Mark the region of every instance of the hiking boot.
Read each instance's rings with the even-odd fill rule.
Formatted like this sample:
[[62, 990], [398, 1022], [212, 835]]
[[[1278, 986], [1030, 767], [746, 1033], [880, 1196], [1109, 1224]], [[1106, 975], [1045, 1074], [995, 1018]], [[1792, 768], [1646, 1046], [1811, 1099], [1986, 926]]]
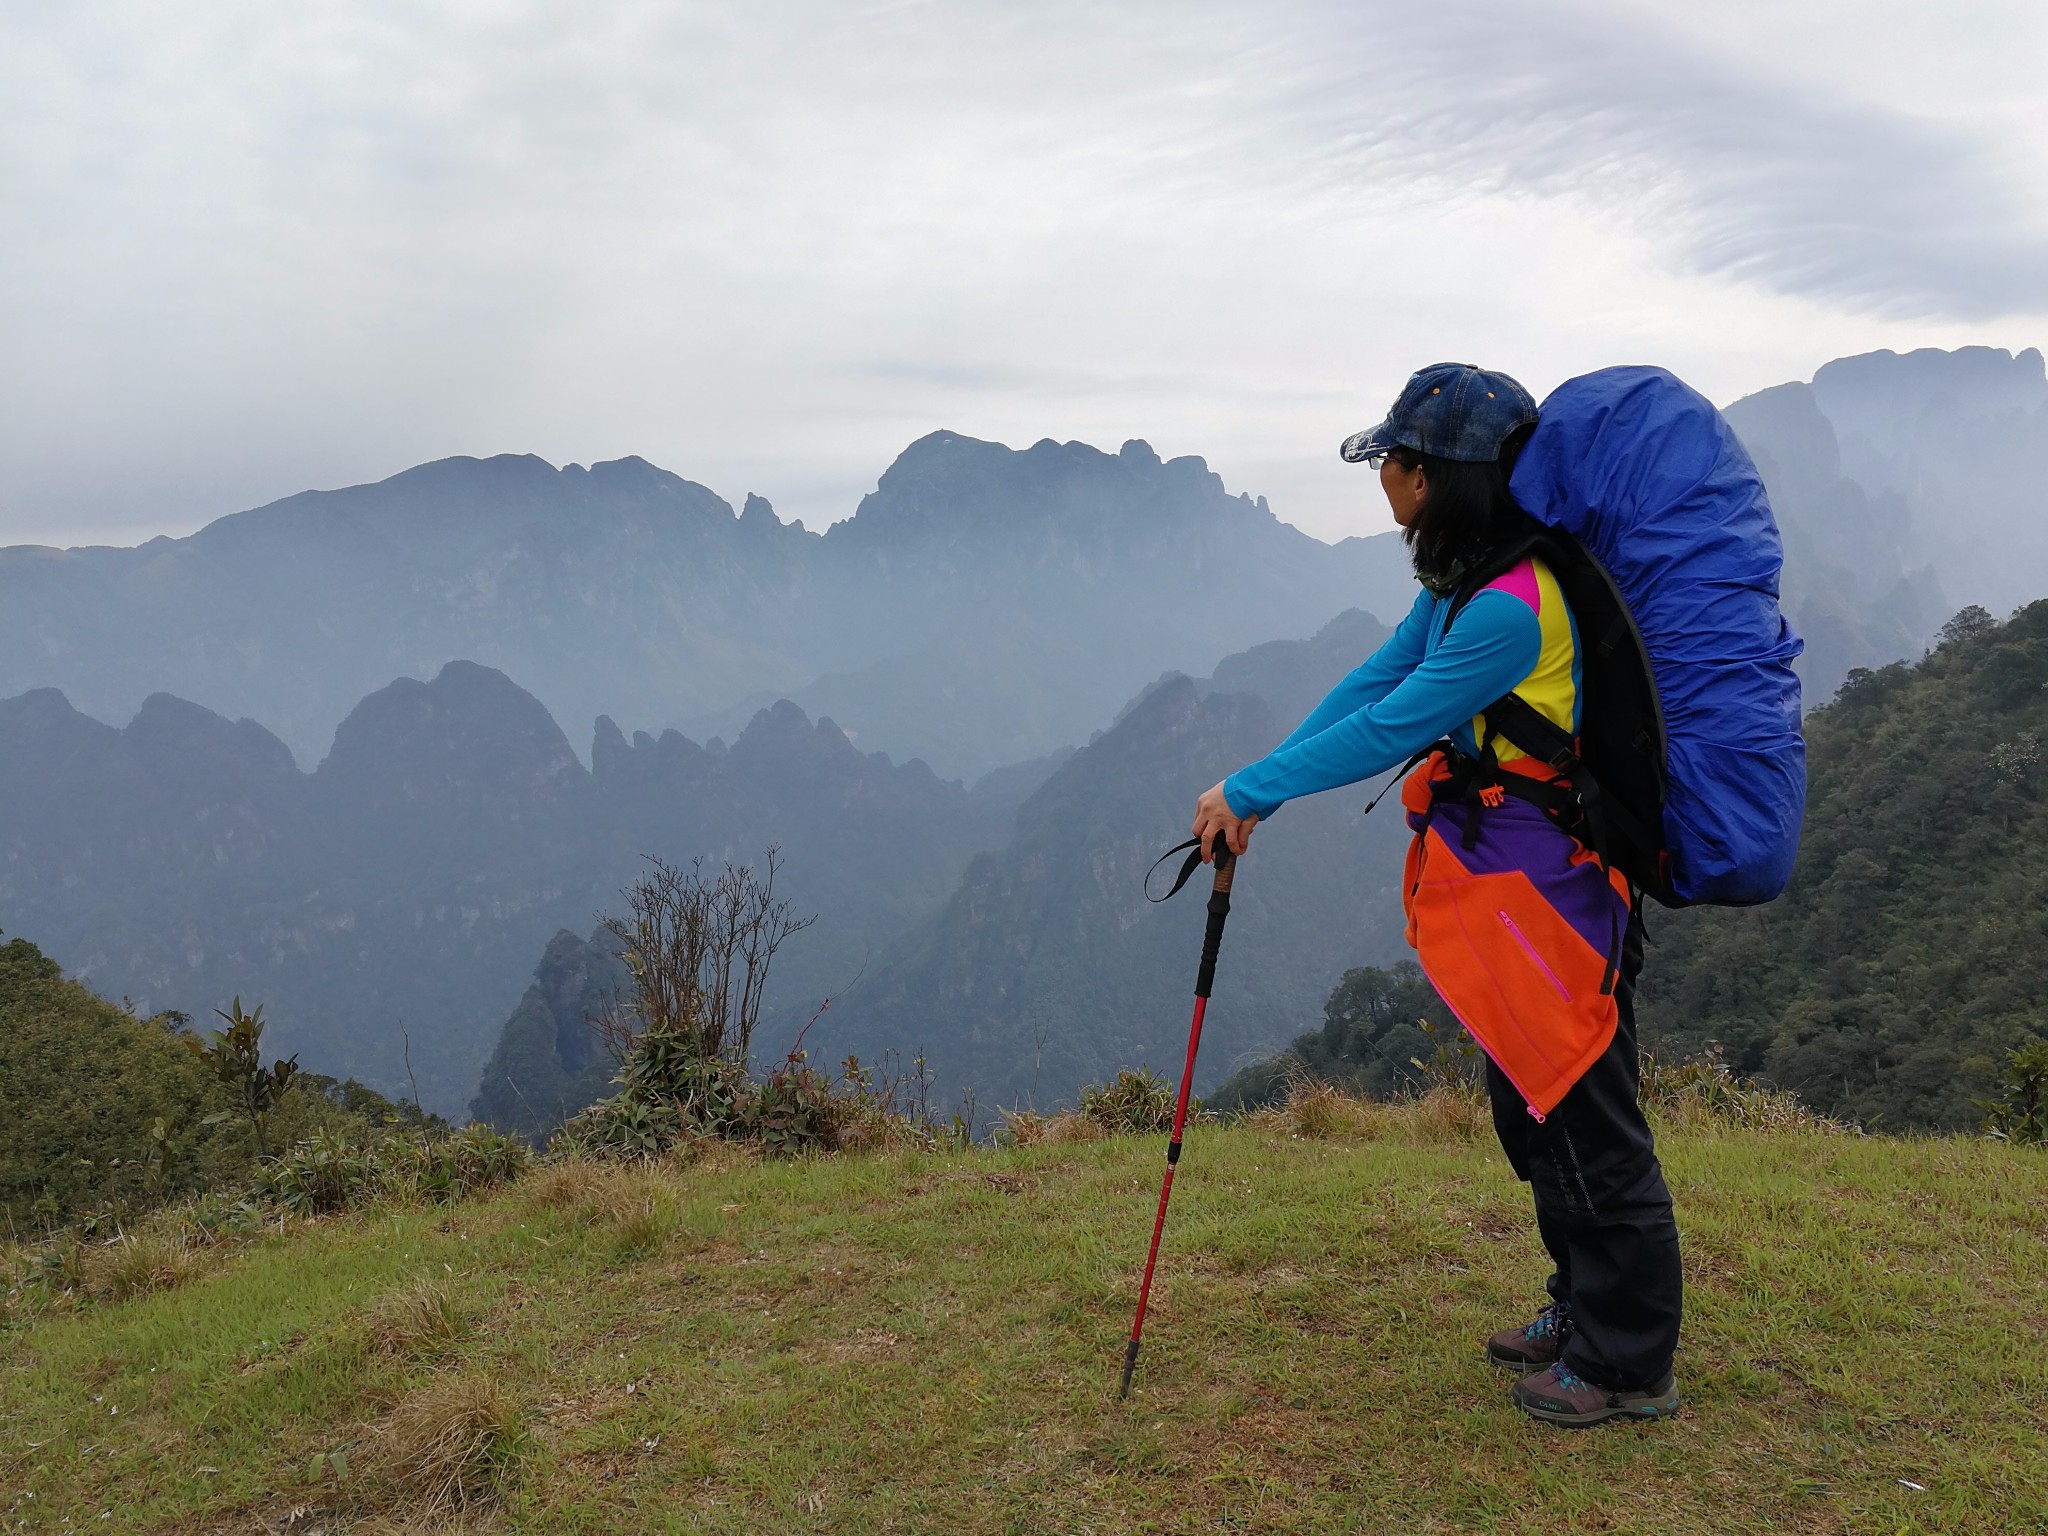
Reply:
[[1654, 1387], [1643, 1390], [1615, 1391], [1589, 1383], [1561, 1363], [1516, 1382], [1509, 1394], [1514, 1405], [1535, 1419], [1568, 1428], [1585, 1428], [1618, 1418], [1648, 1420], [1675, 1416], [1681, 1403], [1673, 1375], [1669, 1373]]
[[1505, 1329], [1491, 1336], [1486, 1347], [1489, 1364], [1530, 1374], [1556, 1363], [1571, 1332], [1571, 1317], [1569, 1303], [1554, 1302], [1541, 1310], [1535, 1319], [1523, 1327]]

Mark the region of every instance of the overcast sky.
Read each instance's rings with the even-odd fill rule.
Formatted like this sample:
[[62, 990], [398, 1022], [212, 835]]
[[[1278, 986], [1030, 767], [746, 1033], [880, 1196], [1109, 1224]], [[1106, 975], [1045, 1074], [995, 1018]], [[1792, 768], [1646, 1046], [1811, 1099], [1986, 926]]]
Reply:
[[1377, 527], [1361, 473], [1337, 461], [1337, 441], [1376, 418], [1411, 369], [1447, 357], [1507, 368], [1540, 393], [1571, 372], [1619, 361], [1661, 361], [1723, 401], [1858, 350], [1983, 342], [2015, 349], [2048, 339], [2048, 11], [2038, 0], [1692, 0], [1686, 5], [1457, 0], [1114, 0], [905, 0], [688, 4], [686, 0], [207, 0], [0, 1], [0, 542], [133, 542], [310, 487], [353, 484], [452, 453], [536, 452], [560, 464], [639, 454], [737, 499], [754, 490], [814, 527], [847, 516], [903, 444], [939, 426], [1022, 446], [1045, 436], [1192, 454], [1324, 538]]

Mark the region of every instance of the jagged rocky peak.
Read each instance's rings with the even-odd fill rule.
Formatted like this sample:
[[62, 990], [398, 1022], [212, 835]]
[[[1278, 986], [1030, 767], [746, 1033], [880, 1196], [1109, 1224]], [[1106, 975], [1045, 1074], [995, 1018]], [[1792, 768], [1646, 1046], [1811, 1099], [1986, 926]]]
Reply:
[[298, 764], [286, 744], [253, 719], [230, 720], [211, 710], [163, 691], [149, 696], [121, 734], [145, 761], [156, 764], [201, 763], [236, 780], [262, 779], [291, 780], [299, 777]]
[[730, 748], [735, 760], [741, 762], [766, 758], [785, 759], [796, 756], [818, 759], [838, 758], [854, 762], [865, 761], [844, 732], [830, 720], [822, 717], [814, 724], [802, 708], [788, 699], [783, 699], [757, 712]]
[[567, 784], [585, 777], [564, 733], [542, 704], [501, 672], [466, 660], [446, 664], [430, 683], [404, 677], [364, 699], [337, 728], [332, 751], [316, 772], [322, 780], [367, 784], [404, 782], [412, 799], [422, 785], [437, 782], [450, 786], [535, 781]]
[[632, 754], [632, 748], [611, 716], [601, 714], [594, 723], [591, 762], [593, 776], [602, 781], [624, 769]]
[[664, 730], [658, 739], [645, 731], [636, 731], [629, 742], [610, 716], [600, 716], [595, 723], [592, 752], [592, 775], [601, 785], [616, 785], [641, 782], [653, 776], [668, 776], [693, 770], [708, 760], [707, 750], [674, 729]]
[[944, 430], [922, 437], [904, 449], [850, 519], [828, 531], [826, 538], [844, 546], [965, 535], [1004, 539], [1030, 539], [1038, 530], [1112, 528], [1137, 521], [1182, 520], [1234, 502], [1203, 459], [1191, 455], [1163, 462], [1148, 444], [1134, 440], [1114, 455], [1082, 442], [1042, 439], [1023, 451]]

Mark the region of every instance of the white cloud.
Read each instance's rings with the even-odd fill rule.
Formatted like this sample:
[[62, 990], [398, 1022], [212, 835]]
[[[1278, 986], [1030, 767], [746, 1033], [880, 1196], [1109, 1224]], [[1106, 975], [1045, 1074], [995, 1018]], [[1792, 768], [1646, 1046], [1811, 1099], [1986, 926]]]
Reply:
[[[1660, 7], [1363, 4], [711, 3], [223, 3], [187, 9], [111, 3], [0, 10], [0, 192], [10, 237], [0, 244], [0, 540], [173, 530], [299, 487], [374, 477], [447, 452], [537, 451], [562, 461], [640, 453], [736, 497], [752, 488], [814, 524], [845, 515], [902, 443], [938, 425], [1005, 439], [1149, 437], [1165, 453], [1196, 452], [1315, 532], [1342, 534], [1359, 488], [1332, 451], [1421, 361], [1460, 355], [1511, 368], [1537, 389], [1582, 366], [1655, 357], [1726, 397], [1869, 346], [2037, 341], [2048, 260], [2026, 173], [2044, 159], [2038, 89], [2010, 61], [2038, 26], [2025, 6], [1984, 6], [1985, 27], [1932, 31], [1902, 7], [1800, 6], [1855, 34], [1831, 59], [1771, 7], [1723, 2], [1671, 29]], [[1882, 61], [1886, 26], [1934, 61], [1915, 76]]]

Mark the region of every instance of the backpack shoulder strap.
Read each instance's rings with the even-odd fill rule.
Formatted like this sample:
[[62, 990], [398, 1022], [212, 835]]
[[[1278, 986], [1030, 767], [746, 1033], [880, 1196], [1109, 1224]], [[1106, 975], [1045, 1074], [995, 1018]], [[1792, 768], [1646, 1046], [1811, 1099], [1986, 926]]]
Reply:
[[1495, 547], [1466, 577], [1451, 597], [1449, 613], [1445, 621], [1446, 631], [1462, 610], [1479, 592], [1517, 567], [1525, 560], [1547, 554], [1551, 542], [1543, 533], [1533, 532], [1516, 536]]

